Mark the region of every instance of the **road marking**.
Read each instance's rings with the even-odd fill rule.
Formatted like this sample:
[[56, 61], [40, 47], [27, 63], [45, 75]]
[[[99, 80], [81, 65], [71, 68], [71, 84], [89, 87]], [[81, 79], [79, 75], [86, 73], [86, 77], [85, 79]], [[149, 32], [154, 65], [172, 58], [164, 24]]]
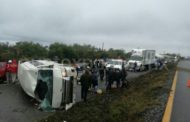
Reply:
[[176, 89], [177, 78], [178, 76], [178, 71], [176, 71], [172, 86], [168, 99], [167, 106], [166, 107], [162, 121], [163, 122], [170, 122], [171, 116], [173, 105], [174, 98]]

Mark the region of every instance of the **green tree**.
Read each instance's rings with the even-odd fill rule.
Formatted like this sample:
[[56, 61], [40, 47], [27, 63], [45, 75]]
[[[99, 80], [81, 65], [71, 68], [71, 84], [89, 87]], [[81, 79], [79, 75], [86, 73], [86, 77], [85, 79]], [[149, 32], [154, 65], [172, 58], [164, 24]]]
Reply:
[[13, 48], [16, 50], [16, 54], [18, 58], [22, 58], [37, 59], [42, 59], [47, 57], [48, 52], [46, 48], [46, 47], [43, 46], [38, 43], [28, 42], [24, 41], [26, 42], [20, 42], [16, 43], [15, 47]]

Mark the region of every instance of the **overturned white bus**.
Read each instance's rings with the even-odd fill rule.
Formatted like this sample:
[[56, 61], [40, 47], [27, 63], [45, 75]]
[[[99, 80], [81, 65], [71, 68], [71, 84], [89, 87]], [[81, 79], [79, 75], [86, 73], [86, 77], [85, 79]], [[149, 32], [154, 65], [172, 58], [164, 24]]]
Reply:
[[56, 63], [56, 62], [44, 60], [31, 60], [33, 61], [22, 62], [24, 63], [19, 63], [18, 70], [18, 78], [22, 88], [28, 95], [36, 99], [41, 102], [40, 106], [42, 109], [51, 108], [56, 108], [54, 109], [61, 108], [65, 108], [66, 110], [72, 107], [76, 100], [75, 87], [76, 83], [75, 81], [77, 74], [75, 68]]

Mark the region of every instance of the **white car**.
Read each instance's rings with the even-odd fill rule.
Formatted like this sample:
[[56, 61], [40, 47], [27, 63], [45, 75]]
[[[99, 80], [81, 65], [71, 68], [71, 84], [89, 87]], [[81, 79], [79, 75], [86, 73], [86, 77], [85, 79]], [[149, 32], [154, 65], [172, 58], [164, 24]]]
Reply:
[[125, 60], [119, 59], [111, 59], [109, 60], [108, 61], [106, 67], [106, 69], [111, 68], [123, 70], [122, 69], [123, 64], [125, 67], [126, 61]]

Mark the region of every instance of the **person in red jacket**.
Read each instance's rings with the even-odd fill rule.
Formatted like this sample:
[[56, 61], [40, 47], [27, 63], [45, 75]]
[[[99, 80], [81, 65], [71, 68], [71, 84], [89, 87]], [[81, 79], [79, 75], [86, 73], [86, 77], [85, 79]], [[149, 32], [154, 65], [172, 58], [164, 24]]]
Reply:
[[14, 83], [16, 80], [18, 65], [16, 60], [11, 61], [13, 60], [9, 60], [7, 64], [6, 70], [7, 68], [6, 72], [7, 71], [6, 75], [7, 73], [7, 81], [10, 83]]

